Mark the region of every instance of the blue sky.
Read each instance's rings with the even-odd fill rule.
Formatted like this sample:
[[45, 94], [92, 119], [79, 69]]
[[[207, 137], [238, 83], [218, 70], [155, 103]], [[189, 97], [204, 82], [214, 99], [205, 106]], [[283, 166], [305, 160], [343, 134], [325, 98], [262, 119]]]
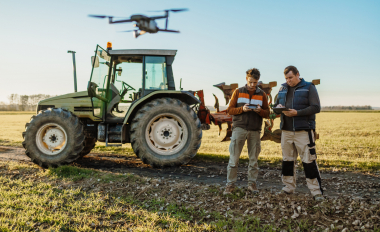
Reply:
[[[184, 88], [193, 90], [204, 89], [206, 96], [206, 105], [214, 105], [212, 92], [222, 99], [222, 92], [211, 85], [223, 82], [245, 84], [245, 70], [256, 66], [261, 72], [261, 80], [265, 83], [276, 80], [279, 85], [284, 82], [283, 69], [289, 65], [295, 65], [306, 80], [321, 79], [321, 85], [317, 85], [322, 105], [365, 105], [380, 106], [380, 1], [253, 1], [113, 1], [45, 1], [36, 0], [32, 1], [0, 1], [0, 42], [2, 46], [0, 58], [0, 101], [7, 101], [7, 97], [12, 93], [25, 94], [35, 94], [39, 93], [59, 95], [73, 91], [72, 57], [66, 50], [76, 50], [78, 85], [78, 90], [85, 90], [91, 73], [91, 58], [97, 43], [104, 47], [111, 40], [114, 49], [150, 48], [155, 49], [178, 49], [177, 55], [172, 67], [177, 87], [181, 77]], [[161, 10], [169, 8], [189, 8], [188, 12], [170, 14], [169, 29], [180, 29], [180, 34], [169, 33], [147, 34], [134, 40], [132, 33], [120, 33], [119, 31], [132, 29], [132, 24], [110, 25], [106, 21], [87, 17], [88, 14], [102, 14], [118, 16], [129, 16], [133, 14], [155, 15], [150, 10]], [[164, 20], [160, 20], [158, 25], [164, 27]], [[279, 91], [277, 86], [273, 92]]]

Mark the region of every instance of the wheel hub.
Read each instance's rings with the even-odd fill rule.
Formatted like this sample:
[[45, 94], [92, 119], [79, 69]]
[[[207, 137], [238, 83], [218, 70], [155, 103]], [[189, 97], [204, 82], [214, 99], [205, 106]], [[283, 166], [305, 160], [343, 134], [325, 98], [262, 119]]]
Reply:
[[153, 150], [158, 153], [164, 155], [169, 155], [179, 150], [184, 146], [181, 146], [187, 138], [187, 131], [185, 123], [181, 119], [170, 114], [166, 114], [157, 116], [148, 123], [146, 135], [147, 135], [147, 142], [149, 146]]
[[43, 138], [43, 142], [44, 142], [48, 145], [49, 149], [52, 148], [62, 145], [62, 144], [64, 141], [64, 135], [62, 131], [58, 129], [54, 128], [47, 130], [45, 135]]
[[67, 137], [65, 130], [60, 126], [57, 124], [53, 123], [49, 123], [44, 125], [38, 130], [36, 138], [36, 143], [39, 149], [44, 153], [48, 155], [55, 155], [59, 153], [66, 147], [66, 143]]

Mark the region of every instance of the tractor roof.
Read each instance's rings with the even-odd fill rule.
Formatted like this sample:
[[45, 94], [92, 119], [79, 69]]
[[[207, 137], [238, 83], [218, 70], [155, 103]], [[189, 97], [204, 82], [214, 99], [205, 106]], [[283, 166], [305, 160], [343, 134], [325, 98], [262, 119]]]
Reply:
[[177, 51], [178, 50], [170, 50], [152, 49], [123, 49], [121, 50], [110, 50], [107, 52], [111, 55], [151, 55], [170, 56], [175, 56]]

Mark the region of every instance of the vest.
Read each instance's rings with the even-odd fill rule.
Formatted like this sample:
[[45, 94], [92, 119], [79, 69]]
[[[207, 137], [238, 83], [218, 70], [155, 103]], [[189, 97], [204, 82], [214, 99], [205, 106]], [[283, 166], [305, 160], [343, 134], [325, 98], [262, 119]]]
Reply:
[[[261, 131], [262, 125], [262, 121], [263, 121], [261, 116], [255, 112], [251, 111], [247, 112], [243, 112], [242, 114], [237, 115], [233, 115], [233, 127], [238, 127], [246, 130], [253, 131]], [[263, 99], [264, 91], [257, 87], [254, 93], [250, 98], [248, 89], [245, 86], [238, 89], [239, 93], [236, 108], [241, 107], [245, 105], [246, 104], [251, 104], [260, 105], [262, 108], [263, 103]]]
[[[306, 82], [303, 78], [296, 88], [294, 92], [294, 96], [292, 104], [294, 110], [299, 110], [304, 109], [310, 106], [309, 101], [309, 90], [312, 84], [311, 82]], [[316, 116], [315, 115], [303, 116], [297, 116], [293, 117], [293, 129], [294, 131], [315, 129], [316, 124], [315, 121]], [[288, 89], [289, 86], [285, 82], [280, 89], [278, 95], [278, 103], [285, 106]], [[281, 113], [281, 120], [280, 129], [284, 128], [283, 127], [283, 119], [284, 115]]]

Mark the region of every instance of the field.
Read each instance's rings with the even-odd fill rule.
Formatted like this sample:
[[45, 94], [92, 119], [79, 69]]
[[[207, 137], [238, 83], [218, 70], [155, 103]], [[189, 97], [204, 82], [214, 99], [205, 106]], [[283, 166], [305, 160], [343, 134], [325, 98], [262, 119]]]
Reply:
[[[380, 113], [341, 112], [328, 112], [317, 115], [317, 125], [320, 138], [317, 142], [318, 163], [323, 171], [322, 178], [330, 193], [335, 191], [335, 195], [328, 196], [325, 202], [316, 203], [308, 193], [302, 192], [286, 196], [276, 195], [272, 188], [261, 187], [258, 195], [248, 194], [245, 187], [238, 188], [231, 196], [222, 196], [224, 174], [216, 173], [213, 184], [203, 183], [195, 173], [194, 182], [174, 174], [177, 172], [184, 176], [202, 167], [198, 163], [204, 163], [204, 167], [221, 163], [224, 171], [229, 156], [228, 151], [229, 142], [219, 143], [224, 135], [218, 136], [217, 127], [203, 133], [202, 145], [194, 162], [179, 169], [161, 170], [153, 170], [150, 176], [137, 172], [147, 167], [142, 165], [123, 168], [83, 167], [83, 162], [103, 161], [90, 157], [73, 165], [52, 169], [42, 169], [30, 162], [18, 162], [0, 159], [0, 231], [169, 231], [359, 231], [380, 231], [380, 183], [379, 179], [380, 159]], [[20, 148], [25, 124], [34, 112], [0, 112], [0, 145]], [[278, 175], [281, 165], [281, 150], [279, 144], [267, 141], [262, 143], [262, 150], [259, 160], [262, 176], [268, 175], [269, 181], [260, 180], [260, 182], [281, 184]], [[110, 148], [99, 142], [93, 151], [103, 156], [109, 155], [112, 159], [126, 159], [128, 163], [135, 158], [130, 145], [123, 145], [123, 148]], [[245, 146], [240, 161], [246, 170], [247, 151]], [[298, 186], [305, 186], [304, 177], [299, 174]], [[207, 169], [204, 178], [213, 179]], [[5, 151], [7, 147], [0, 147], [0, 153]], [[279, 119], [274, 122], [278, 129]]]
[[[372, 172], [380, 169], [380, 112], [373, 113], [349, 112], [324, 112], [317, 115], [317, 131], [320, 135], [320, 139], [316, 141], [318, 158], [320, 167], [337, 170], [348, 170], [367, 171]], [[17, 112], [0, 112], [0, 145], [8, 145], [21, 146], [22, 138], [21, 134], [24, 130], [25, 123], [28, 122], [34, 112], [24, 112], [21, 114]], [[219, 142], [224, 136], [223, 132], [219, 138], [217, 127], [212, 126], [210, 131], [204, 131], [203, 135], [202, 144], [196, 159], [217, 160], [227, 161], [229, 155], [228, 150], [229, 142]], [[260, 161], [272, 165], [278, 166], [281, 162], [281, 149], [279, 144], [269, 141], [264, 141], [262, 144], [262, 151], [260, 154]], [[109, 148], [105, 148], [103, 143], [98, 143], [97, 147], [97, 151], [107, 151], [111, 152], [115, 149]], [[247, 148], [243, 147], [242, 160], [247, 160]], [[131, 145], [124, 145], [126, 153], [130, 153]], [[276, 119], [274, 129], [278, 129], [279, 125], [279, 119]], [[123, 153], [119, 148], [117, 151]]]

